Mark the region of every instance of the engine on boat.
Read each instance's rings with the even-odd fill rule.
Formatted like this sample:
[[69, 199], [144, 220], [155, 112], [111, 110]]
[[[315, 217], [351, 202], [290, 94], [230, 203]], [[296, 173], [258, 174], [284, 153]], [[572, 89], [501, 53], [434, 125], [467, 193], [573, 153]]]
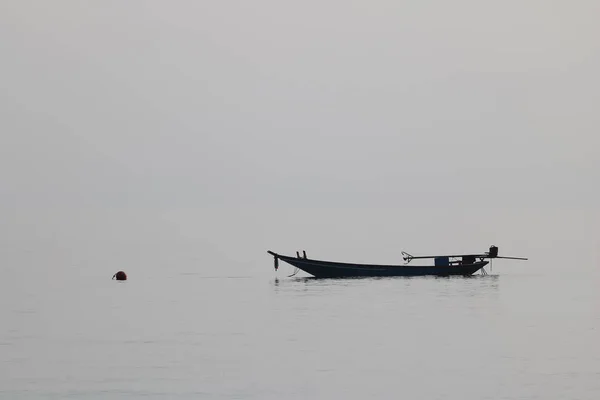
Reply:
[[496, 258], [498, 255], [498, 247], [494, 245], [492, 245], [489, 250], [489, 258]]

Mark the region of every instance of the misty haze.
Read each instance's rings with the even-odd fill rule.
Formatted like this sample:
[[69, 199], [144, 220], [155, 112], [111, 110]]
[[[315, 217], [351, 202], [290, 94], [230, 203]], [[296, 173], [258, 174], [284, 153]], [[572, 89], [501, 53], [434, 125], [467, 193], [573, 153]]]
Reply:
[[[600, 2], [480, 1], [185, 1], [66, 1], [3, 0], [0, 4], [0, 273], [0, 399], [204, 398], [209, 399], [595, 399], [600, 398], [600, 294], [600, 187], [600, 74]], [[414, 254], [466, 254], [485, 252], [494, 243], [503, 255], [528, 257], [529, 261], [496, 260], [485, 275], [445, 278], [313, 279], [283, 262], [275, 272], [269, 250], [290, 256], [304, 249], [311, 258], [370, 264], [402, 264], [402, 250]], [[125, 283], [110, 279], [120, 269], [128, 274]]]

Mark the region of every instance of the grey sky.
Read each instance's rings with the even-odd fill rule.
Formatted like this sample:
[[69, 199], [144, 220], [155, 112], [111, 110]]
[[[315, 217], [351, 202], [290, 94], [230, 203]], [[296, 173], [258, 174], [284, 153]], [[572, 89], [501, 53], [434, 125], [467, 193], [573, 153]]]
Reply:
[[[371, 392], [386, 397], [395, 383], [426, 398], [500, 393], [504, 397], [551, 392], [558, 399], [598, 393], [598, 346], [600, 266], [600, 0], [442, 0], [240, 0], [0, 0], [0, 316], [0, 394], [54, 397], [175, 395], [248, 398], [316, 398], [313, 381], [328, 381], [323, 397]], [[353, 262], [401, 264], [401, 249], [416, 255], [485, 252], [492, 243], [499, 246], [501, 255], [530, 257], [529, 262], [495, 260], [491, 280], [404, 280], [368, 282], [304, 283], [285, 278], [294, 270], [283, 263], [276, 273], [268, 249], [287, 255], [305, 249], [309, 257]], [[110, 279], [118, 269], [128, 272], [128, 284], [118, 286]], [[423, 372], [436, 384], [422, 391]]]
[[600, 2], [494, 1], [314, 1], [294, 2], [258, 0], [254, 1], [52, 1], [3, 1], [0, 5], [0, 50], [2, 61], [0, 84], [0, 130], [2, 134], [0, 169], [2, 210], [123, 207], [162, 208], [221, 206], [404, 206], [477, 205], [484, 194], [488, 204], [501, 207], [506, 205], [592, 207], [598, 202], [599, 145], [600, 47], [598, 22]]

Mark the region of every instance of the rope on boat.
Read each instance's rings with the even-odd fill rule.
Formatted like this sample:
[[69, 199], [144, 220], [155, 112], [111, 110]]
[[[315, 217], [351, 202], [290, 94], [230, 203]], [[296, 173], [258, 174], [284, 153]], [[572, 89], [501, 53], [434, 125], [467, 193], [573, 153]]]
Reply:
[[288, 276], [288, 277], [292, 277], [294, 276], [299, 272], [299, 268], [297, 267], [295, 267], [294, 273]]

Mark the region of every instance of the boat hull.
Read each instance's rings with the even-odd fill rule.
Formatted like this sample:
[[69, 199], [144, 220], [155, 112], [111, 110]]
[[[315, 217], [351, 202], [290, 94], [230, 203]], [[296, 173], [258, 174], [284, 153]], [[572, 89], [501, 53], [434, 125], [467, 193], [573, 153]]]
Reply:
[[318, 278], [370, 277], [411, 276], [468, 276], [472, 275], [488, 264], [488, 261], [482, 261], [469, 264], [445, 266], [418, 266], [396, 265], [377, 265], [345, 263], [299, 258], [285, 256], [271, 253], [277, 258], [301, 270]]

